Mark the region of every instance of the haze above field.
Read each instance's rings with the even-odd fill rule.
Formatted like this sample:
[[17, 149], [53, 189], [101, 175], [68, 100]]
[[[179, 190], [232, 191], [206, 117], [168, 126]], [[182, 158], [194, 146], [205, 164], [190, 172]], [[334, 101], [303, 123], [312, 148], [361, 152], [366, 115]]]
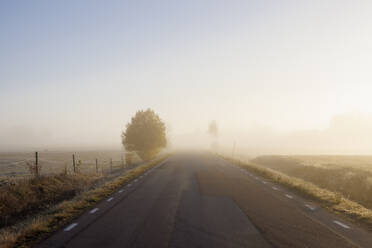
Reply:
[[150, 107], [158, 113], [168, 126], [171, 146], [175, 148], [208, 148], [211, 140], [207, 133], [208, 123], [215, 119], [219, 127], [219, 146], [230, 150], [235, 140], [238, 151], [252, 154], [273, 153], [371, 153], [372, 149], [372, 44], [372, 15], [372, 1], [312, 1], [79, 1], [30, 1], [17, 2], [9, 0], [0, 2], [0, 117], [0, 151], [73, 148], [88, 149], [121, 149], [120, 133], [137, 110]]

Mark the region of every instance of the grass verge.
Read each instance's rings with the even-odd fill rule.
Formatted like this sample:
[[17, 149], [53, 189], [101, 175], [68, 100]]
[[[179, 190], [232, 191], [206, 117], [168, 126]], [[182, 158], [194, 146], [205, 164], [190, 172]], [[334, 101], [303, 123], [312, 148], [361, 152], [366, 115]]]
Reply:
[[224, 159], [243, 168], [274, 182], [282, 185], [292, 190], [305, 197], [309, 198], [315, 202], [319, 203], [323, 207], [346, 217], [350, 220], [361, 224], [371, 231], [372, 231], [372, 210], [368, 209], [357, 203], [345, 198], [339, 193], [323, 189], [311, 183], [298, 178], [292, 177], [271, 169], [243, 162], [239, 160], [221, 156]]
[[0, 230], [0, 247], [4, 248], [17, 247], [29, 247], [46, 238], [52, 233], [65, 225], [82, 213], [88, 208], [116, 191], [120, 187], [159, 163], [166, 159], [170, 155], [166, 155], [130, 170], [122, 176], [118, 177], [111, 181], [107, 182], [101, 186], [95, 189], [83, 192], [72, 199], [64, 201], [49, 209], [48, 211], [22, 223], [5, 228]]
[[11, 226], [31, 216], [39, 213], [62, 201], [71, 199], [82, 192], [92, 188], [102, 177], [102, 175], [92, 174], [77, 174], [73, 175], [59, 174], [58, 175], [44, 176], [31, 179], [17, 180], [4, 186], [0, 187], [0, 228]]
[[[323, 155], [324, 156], [283, 156], [273, 155], [271, 156], [261, 156], [249, 161], [249, 163], [268, 168], [281, 172], [289, 176], [302, 179], [305, 181], [310, 182], [319, 187], [333, 192], [337, 192], [341, 194], [346, 198], [352, 201], [356, 202], [369, 209], [372, 209], [372, 171], [358, 164], [368, 160], [363, 157], [351, 156], [336, 156], [332, 157]], [[346, 160], [344, 163], [342, 159]]]

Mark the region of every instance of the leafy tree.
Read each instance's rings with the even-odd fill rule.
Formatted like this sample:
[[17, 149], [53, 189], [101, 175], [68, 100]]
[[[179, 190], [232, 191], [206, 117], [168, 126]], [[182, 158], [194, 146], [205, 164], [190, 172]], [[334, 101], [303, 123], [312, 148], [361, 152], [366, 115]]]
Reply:
[[155, 157], [159, 153], [161, 149], [165, 147], [167, 143], [165, 131], [166, 131], [165, 125], [157, 114], [151, 109], [147, 109], [146, 111], [141, 110], [136, 112], [136, 116], [132, 117], [131, 122], [126, 125], [126, 131], [122, 133], [122, 143], [127, 151], [134, 151], [144, 160], [149, 160]]

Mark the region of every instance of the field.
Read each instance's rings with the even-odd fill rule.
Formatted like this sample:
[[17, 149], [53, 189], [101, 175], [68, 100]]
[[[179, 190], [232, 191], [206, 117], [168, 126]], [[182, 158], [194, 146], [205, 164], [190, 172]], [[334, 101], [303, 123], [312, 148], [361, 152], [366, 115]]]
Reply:
[[[41, 167], [41, 174], [44, 175], [57, 174], [65, 171], [70, 172], [73, 170], [72, 161], [72, 154], [75, 154], [75, 157], [77, 165], [81, 161], [79, 168], [82, 173], [92, 173], [96, 172], [96, 167], [95, 160], [98, 159], [98, 172], [110, 173], [111, 167], [111, 158], [112, 160], [112, 168], [115, 169], [123, 166], [122, 158], [125, 159], [123, 151], [85, 151], [77, 152], [55, 151], [45, 151], [43, 152], [39, 152], [39, 164]], [[31, 175], [27, 163], [35, 163], [35, 152], [17, 152], [15, 153], [0, 153], [0, 183], [10, 179], [15, 178], [29, 177]]]
[[372, 210], [372, 156], [330, 156], [320, 155], [318, 156], [260, 156], [250, 161], [251, 163], [269, 168], [283, 173], [292, 177], [299, 178], [312, 183], [320, 187], [340, 194], [347, 199], [354, 201]]

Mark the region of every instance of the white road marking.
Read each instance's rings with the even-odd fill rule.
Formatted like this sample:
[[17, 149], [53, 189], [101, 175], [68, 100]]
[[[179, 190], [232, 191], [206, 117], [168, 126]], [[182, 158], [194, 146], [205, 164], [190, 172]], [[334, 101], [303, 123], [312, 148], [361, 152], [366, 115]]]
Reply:
[[125, 190], [119, 190], [118, 193], [121, 193]]
[[290, 199], [293, 199], [293, 196], [288, 194], [285, 194], [286, 197]]
[[312, 206], [308, 204], [305, 204], [305, 208], [306, 207], [311, 210], [313, 211], [316, 210], [316, 207]]
[[333, 221], [333, 222], [338, 225], [346, 229], [350, 229], [351, 228], [347, 225], [340, 222], [336, 220]]
[[127, 187], [131, 187], [131, 184], [128, 184]]
[[66, 231], [66, 232], [71, 230], [78, 225], [78, 223], [74, 223], [70, 225], [63, 230]]
[[111, 198], [107, 199], [107, 202], [109, 202], [113, 200], [115, 198], [113, 197], [109, 197]]
[[93, 214], [99, 210], [98, 208], [95, 208], [89, 212], [91, 213], [89, 214]]
[[266, 181], [262, 181], [262, 183], [267, 184], [267, 182]]
[[137, 182], [138, 180], [139, 179], [135, 179], [134, 182]]
[[254, 178], [257, 180], [259, 180], [259, 178], [257, 177]]
[[280, 190], [276, 187], [273, 187], [271, 188], [277, 191]]

